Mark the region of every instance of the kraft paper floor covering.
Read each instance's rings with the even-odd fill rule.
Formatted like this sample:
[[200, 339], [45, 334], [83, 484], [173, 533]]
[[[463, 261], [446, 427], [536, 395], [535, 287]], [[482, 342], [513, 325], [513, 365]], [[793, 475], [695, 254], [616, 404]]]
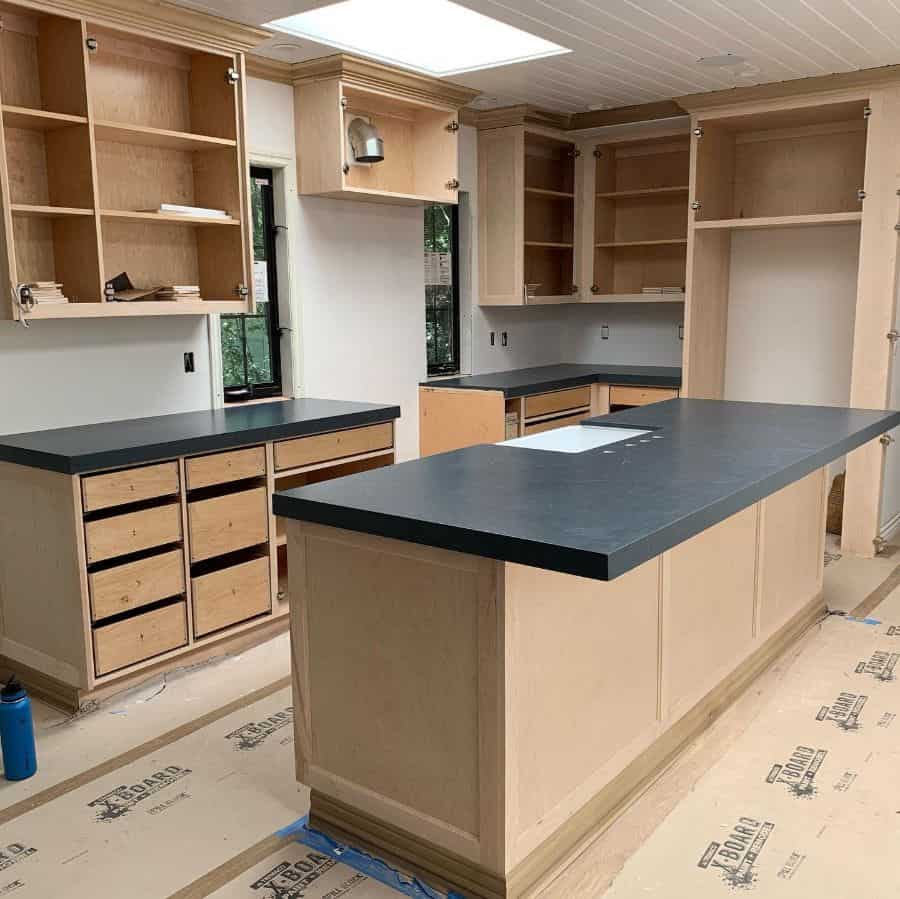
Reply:
[[[756, 897], [891, 898], [900, 894], [900, 873], [893, 864], [900, 833], [900, 602], [896, 557], [868, 563], [834, 557], [825, 572], [830, 606], [850, 611], [875, 596], [868, 623], [831, 616], [775, 666], [558, 879], [546, 887], [540, 898], [725, 897], [744, 892]], [[175, 674], [107, 702], [94, 712], [69, 719], [37, 703], [39, 776], [18, 785], [0, 781], [0, 895], [23, 899], [127, 897], [137, 899], [395, 899], [399, 892], [280, 832], [308, 812], [308, 791], [294, 782], [287, 639], [282, 637], [240, 656]]]

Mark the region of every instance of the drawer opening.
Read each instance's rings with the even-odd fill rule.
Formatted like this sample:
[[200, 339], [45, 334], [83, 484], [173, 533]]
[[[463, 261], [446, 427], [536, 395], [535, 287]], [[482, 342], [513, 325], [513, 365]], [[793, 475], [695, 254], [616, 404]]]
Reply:
[[200, 488], [188, 489], [188, 497], [191, 502], [220, 497], [266, 485], [266, 476], [256, 476], [222, 483]]
[[276, 600], [276, 612], [287, 609], [288, 603], [288, 581], [287, 558], [287, 545], [282, 545], [277, 547], [277, 576], [278, 578]]
[[172, 505], [178, 505], [176, 498], [170, 495], [152, 498], [130, 503], [125, 503], [120, 505], [83, 513], [83, 519], [85, 523], [113, 518], [135, 512]]
[[305, 472], [275, 476], [277, 491], [283, 491], [326, 481], [388, 466], [393, 463], [392, 455], [385, 455], [371, 458], [335, 464]]
[[243, 549], [200, 561], [191, 564], [191, 577], [200, 577], [256, 559], [269, 557], [268, 544], [264, 543], [259, 545]]
[[132, 610], [125, 611], [114, 615], [109, 616], [94, 624], [93, 630], [101, 629], [120, 622], [129, 620], [148, 613], [171, 606], [185, 603], [186, 595], [183, 593], [177, 595], [165, 598]]
[[119, 556], [87, 564], [88, 573], [94, 574], [157, 556], [165, 555], [175, 549], [179, 549], [182, 545], [182, 541], [176, 541], [164, 545], [158, 546], [132, 553], [127, 555]]

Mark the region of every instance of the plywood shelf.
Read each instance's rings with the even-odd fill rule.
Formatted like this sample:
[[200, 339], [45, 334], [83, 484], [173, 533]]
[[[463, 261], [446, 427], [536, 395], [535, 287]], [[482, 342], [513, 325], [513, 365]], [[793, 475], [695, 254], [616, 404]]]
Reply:
[[85, 319], [107, 317], [147, 317], [180, 315], [239, 314], [246, 311], [246, 304], [240, 301], [211, 300], [183, 302], [168, 301], [106, 302], [71, 302], [67, 304], [41, 306], [39, 303], [29, 315], [29, 320], [38, 319]]
[[524, 241], [524, 247], [548, 248], [553, 249], [573, 249], [574, 244], [570, 242], [553, 242], [531, 241]]
[[174, 224], [192, 227], [198, 227], [215, 226], [220, 227], [237, 226], [241, 224], [240, 220], [232, 218], [206, 217], [200, 217], [188, 215], [158, 213], [124, 210], [113, 210], [105, 209], [100, 212], [102, 218], [149, 224], [170, 225]]
[[634, 189], [605, 192], [599, 192], [595, 195], [599, 198], [616, 200], [617, 199], [628, 199], [646, 197], [658, 197], [675, 196], [683, 194], [686, 195], [689, 191], [689, 185], [678, 186]]
[[775, 216], [697, 221], [694, 226], [697, 230], [746, 230], [789, 227], [828, 226], [847, 224], [862, 224], [862, 212], [820, 213], [816, 214]]
[[681, 303], [685, 302], [685, 292], [675, 294], [646, 294], [642, 293], [622, 294], [612, 294], [592, 293], [581, 302], [591, 303]]
[[235, 140], [139, 125], [106, 121], [94, 122], [94, 131], [96, 139], [119, 143], [125, 143], [143, 146], [151, 146], [186, 151], [200, 151], [236, 147]]
[[598, 248], [640, 247], [687, 245], [687, 237], [657, 240], [618, 241], [604, 242], [599, 242], [594, 245]]
[[523, 191], [527, 194], [549, 198], [564, 199], [574, 199], [574, 193], [572, 192], [561, 191], [532, 187], [525, 187]]
[[16, 216], [25, 216], [45, 218], [64, 218], [72, 216], [92, 216], [95, 212], [91, 209], [53, 206], [49, 205], [15, 204], [10, 204], [10, 212]]
[[87, 125], [87, 117], [3, 104], [2, 109], [3, 124], [9, 128], [17, 128], [42, 131], [50, 131], [77, 125]]

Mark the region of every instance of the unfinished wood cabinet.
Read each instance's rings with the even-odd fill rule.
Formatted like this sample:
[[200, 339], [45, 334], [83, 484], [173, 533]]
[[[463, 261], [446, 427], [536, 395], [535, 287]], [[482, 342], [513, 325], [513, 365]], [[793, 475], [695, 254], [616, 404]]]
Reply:
[[583, 299], [595, 302], [635, 301], [683, 302], [686, 267], [690, 143], [687, 135], [677, 132], [669, 135], [640, 140], [632, 139], [595, 145], [594, 203], [591, 282], [590, 293]]
[[[412, 205], [431, 202], [457, 203], [458, 182], [458, 110], [479, 93], [448, 82], [394, 69], [377, 63], [341, 54], [293, 65], [292, 76], [295, 87], [295, 119], [299, 194]], [[376, 128], [383, 141], [384, 159], [379, 162], [356, 162], [350, 144], [347, 130], [357, 117]]]
[[[0, 316], [27, 319], [252, 311], [248, 169], [244, 140], [243, 54], [193, 41], [162, 40], [143, 29], [108, 24], [101, 16], [87, 18], [53, 13], [54, 3], [24, 6], [2, 2], [0, 40], [0, 199], [4, 292], [13, 298], [0, 304]], [[197, 284], [200, 300], [116, 302], [106, 284], [124, 271], [137, 288]], [[161, 203], [225, 210], [226, 216], [205, 218], [158, 212]], [[37, 282], [57, 283], [68, 302], [42, 302], [41, 292], [27, 288]]]
[[479, 180], [479, 304], [484, 306], [568, 303], [577, 301], [579, 291], [576, 275], [580, 259], [577, 238], [581, 225], [582, 204], [580, 194], [580, 151], [566, 134], [525, 122], [518, 124], [485, 128], [478, 133]]
[[[867, 73], [702, 95], [679, 100], [693, 114], [684, 357], [685, 394], [690, 397], [725, 398], [732, 255], [740, 249], [734, 234], [742, 230], [844, 226], [861, 229], [851, 380], [846, 389], [853, 407], [888, 408], [892, 344], [889, 336], [894, 318], [898, 265], [898, 245], [895, 228], [900, 217], [896, 149], [900, 134], [900, 80], [893, 71]], [[871, 556], [879, 546], [879, 507], [882, 490], [884, 448], [876, 441], [848, 456], [842, 544], [846, 552]], [[819, 273], [810, 271], [811, 291]], [[797, 271], [791, 271], [791, 286], [795, 290]]]

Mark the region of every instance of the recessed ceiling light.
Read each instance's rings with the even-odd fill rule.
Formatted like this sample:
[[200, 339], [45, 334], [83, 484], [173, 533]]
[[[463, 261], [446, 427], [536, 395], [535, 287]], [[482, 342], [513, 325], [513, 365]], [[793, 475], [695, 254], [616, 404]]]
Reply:
[[746, 65], [747, 61], [745, 57], [729, 52], [724, 54], [699, 58], [698, 63], [705, 66], [718, 67], [733, 67]]
[[266, 27], [435, 76], [446, 76], [571, 52], [566, 48], [446, 0], [346, 0], [327, 6], [268, 22]]

